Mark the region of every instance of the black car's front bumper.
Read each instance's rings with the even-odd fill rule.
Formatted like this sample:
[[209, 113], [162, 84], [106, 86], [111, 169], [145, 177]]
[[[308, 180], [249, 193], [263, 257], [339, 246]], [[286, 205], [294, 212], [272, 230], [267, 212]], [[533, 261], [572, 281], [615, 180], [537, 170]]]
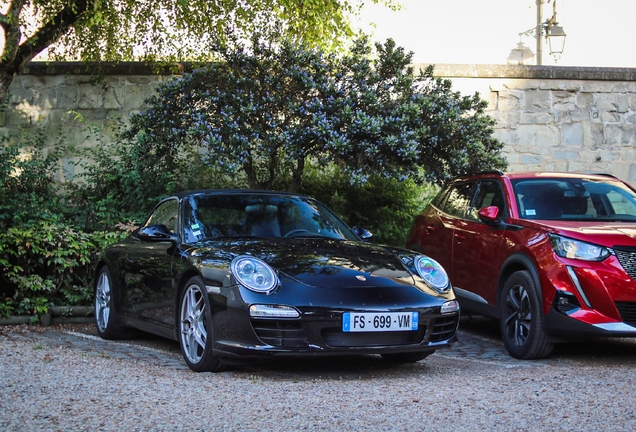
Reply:
[[300, 356], [378, 354], [417, 352], [433, 352], [440, 348], [447, 347], [457, 340], [456, 333], [459, 321], [459, 313], [440, 315], [420, 311], [418, 330], [408, 331], [357, 332], [343, 332], [342, 327], [342, 311], [323, 311], [310, 315], [304, 314], [300, 319], [250, 319], [250, 326], [254, 337], [251, 341], [246, 339], [242, 341], [222, 339], [215, 339], [215, 355], [224, 358], [265, 358], [275, 356]]

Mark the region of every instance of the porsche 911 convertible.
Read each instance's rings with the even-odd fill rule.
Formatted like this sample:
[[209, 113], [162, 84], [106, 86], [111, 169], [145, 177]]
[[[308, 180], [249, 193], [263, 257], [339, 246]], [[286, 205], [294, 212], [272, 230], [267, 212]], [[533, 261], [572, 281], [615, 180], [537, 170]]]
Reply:
[[108, 247], [101, 253], [95, 276], [95, 312], [97, 332], [104, 339], [123, 339], [132, 328], [178, 340], [187, 365], [194, 371], [221, 371], [228, 365], [248, 360], [292, 356], [380, 354], [384, 359], [394, 362], [415, 362], [455, 342], [460, 311], [445, 270], [432, 259], [408, 250], [370, 244], [371, 233], [361, 228], [350, 228], [325, 206], [307, 196], [278, 192], [243, 190], [205, 190], [180, 193], [160, 201], [142, 226], [125, 241]]

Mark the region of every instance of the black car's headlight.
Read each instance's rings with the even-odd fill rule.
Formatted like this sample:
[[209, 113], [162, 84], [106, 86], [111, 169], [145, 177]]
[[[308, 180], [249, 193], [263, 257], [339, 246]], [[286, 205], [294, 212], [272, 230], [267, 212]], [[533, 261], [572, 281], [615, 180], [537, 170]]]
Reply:
[[273, 269], [268, 264], [257, 258], [249, 256], [239, 256], [234, 259], [231, 264], [231, 271], [240, 284], [253, 291], [261, 293], [267, 293], [273, 290], [278, 284], [278, 278]]
[[609, 257], [611, 253], [609, 249], [605, 247], [552, 234], [549, 235], [551, 246], [557, 255], [564, 258], [574, 259], [588, 261], [601, 261]]
[[414, 260], [414, 266], [419, 276], [425, 280], [431, 287], [440, 292], [447, 292], [450, 288], [450, 281], [443, 267], [436, 261], [426, 256], [418, 255]]

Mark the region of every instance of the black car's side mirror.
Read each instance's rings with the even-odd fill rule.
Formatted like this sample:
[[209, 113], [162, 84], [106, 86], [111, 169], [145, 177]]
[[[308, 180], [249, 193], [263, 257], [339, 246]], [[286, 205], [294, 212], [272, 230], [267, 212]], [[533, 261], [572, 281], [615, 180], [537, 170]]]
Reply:
[[479, 210], [478, 215], [479, 219], [483, 222], [487, 224], [494, 224], [499, 222], [500, 210], [497, 206], [489, 206], [483, 208]]
[[364, 242], [370, 243], [371, 242], [373, 238], [373, 234], [369, 231], [367, 229], [355, 226], [352, 229], [357, 236]]
[[143, 227], [138, 230], [137, 235], [138, 238], [143, 241], [169, 241], [176, 242], [177, 238], [176, 234], [172, 233], [164, 224], [160, 224], [158, 225], [152, 225]]

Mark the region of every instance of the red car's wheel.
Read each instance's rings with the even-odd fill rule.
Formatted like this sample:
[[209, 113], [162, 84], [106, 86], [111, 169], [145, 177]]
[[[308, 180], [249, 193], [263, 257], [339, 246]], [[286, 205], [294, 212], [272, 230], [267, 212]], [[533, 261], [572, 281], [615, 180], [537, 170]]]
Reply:
[[500, 329], [505, 347], [512, 356], [521, 359], [536, 359], [548, 357], [553, 349], [554, 345], [550, 343], [543, 326], [544, 321], [541, 309], [541, 304], [533, 278], [528, 271], [518, 271], [511, 275], [504, 286], [499, 306], [500, 310]]

